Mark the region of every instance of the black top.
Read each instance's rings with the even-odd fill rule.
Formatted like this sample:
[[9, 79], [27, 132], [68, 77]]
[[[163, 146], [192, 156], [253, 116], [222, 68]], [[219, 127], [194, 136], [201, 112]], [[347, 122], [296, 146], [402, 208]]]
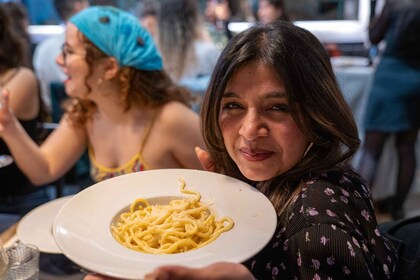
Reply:
[[276, 231], [272, 239], [264, 249], [254, 257], [245, 263], [257, 279], [389, 279], [395, 270], [397, 261], [396, 252], [389, 241], [381, 236], [376, 221], [369, 190], [357, 174], [349, 170], [347, 171], [331, 171], [321, 175], [306, 183], [296, 200], [292, 205], [289, 212], [280, 216]]
[[[12, 164], [5, 167], [0, 168], [0, 198], [6, 196], [10, 196], [26, 194], [35, 191], [37, 189], [20, 170], [14, 161]], [[20, 121], [20, 122], [24, 129], [33, 140], [36, 140], [37, 136], [37, 129], [38, 117], [37, 119], [26, 121]], [[5, 154], [9, 155], [11, 154], [7, 146], [4, 141], [0, 137], [0, 154]]]

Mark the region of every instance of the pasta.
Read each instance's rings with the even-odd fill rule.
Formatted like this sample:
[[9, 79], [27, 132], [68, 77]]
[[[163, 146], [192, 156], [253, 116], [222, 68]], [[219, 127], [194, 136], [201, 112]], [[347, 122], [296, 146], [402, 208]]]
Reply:
[[169, 205], [150, 205], [147, 200], [140, 198], [136, 199], [130, 206], [130, 212], [125, 212], [120, 215], [120, 219], [116, 224], [111, 226], [111, 230], [114, 237], [118, 242], [127, 248], [146, 253], [155, 254], [172, 254], [184, 252], [205, 246], [233, 227], [234, 223], [230, 217], [224, 217], [219, 220], [211, 213], [209, 208], [200, 202], [201, 198], [200, 193], [185, 189], [186, 185], [185, 180], [180, 180], [181, 184], [180, 189], [181, 193], [193, 195], [193, 199], [176, 199], [169, 202]]

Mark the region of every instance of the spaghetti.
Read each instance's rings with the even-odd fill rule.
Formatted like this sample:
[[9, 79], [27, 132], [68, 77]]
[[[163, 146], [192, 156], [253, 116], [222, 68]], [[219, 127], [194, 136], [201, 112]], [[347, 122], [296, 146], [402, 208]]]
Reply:
[[210, 243], [220, 236], [220, 234], [229, 230], [233, 227], [234, 223], [232, 219], [228, 217], [224, 217], [217, 221], [214, 215], [211, 213], [209, 208], [200, 202], [201, 198], [200, 193], [185, 189], [186, 185], [185, 181], [180, 180], [181, 184], [180, 189], [181, 193], [193, 195], [193, 199], [179, 199], [170, 201], [168, 205], [150, 205], [146, 199], [140, 198], [136, 199], [130, 206], [130, 212], [121, 213], [119, 222], [111, 227], [112, 234], [119, 243], [130, 249], [146, 253], [155, 254], [172, 254], [184, 252], [203, 247]]

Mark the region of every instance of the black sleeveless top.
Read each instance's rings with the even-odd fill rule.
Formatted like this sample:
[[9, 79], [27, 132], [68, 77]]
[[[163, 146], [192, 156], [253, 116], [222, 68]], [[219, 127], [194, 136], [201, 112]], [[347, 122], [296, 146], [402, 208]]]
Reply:
[[[14, 162], [8, 166], [0, 168], [0, 197], [20, 195], [30, 193], [38, 189], [37, 187], [30, 183], [27, 177], [20, 171], [15, 162]], [[20, 120], [20, 123], [31, 138], [36, 141], [37, 140], [38, 132], [37, 124], [39, 119], [37, 116], [35, 119], [27, 121]], [[4, 141], [0, 137], [0, 154], [5, 154], [9, 155], [11, 154], [7, 146]]]

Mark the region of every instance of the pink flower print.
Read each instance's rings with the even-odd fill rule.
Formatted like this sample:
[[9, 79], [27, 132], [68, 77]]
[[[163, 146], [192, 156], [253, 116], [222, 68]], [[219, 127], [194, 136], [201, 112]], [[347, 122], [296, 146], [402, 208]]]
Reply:
[[285, 231], [286, 231], [286, 227], [284, 227], [281, 229], [280, 230], [276, 236], [276, 238], [280, 238]]
[[272, 247], [273, 248], [277, 248], [279, 246], [279, 242], [275, 242]]
[[381, 236], [380, 232], [378, 228], [377, 227], [374, 231], [375, 235], [379, 237]]
[[320, 243], [324, 245], [325, 247], [326, 243], [331, 239], [326, 238], [328, 237], [322, 236], [320, 240]]
[[251, 269], [253, 270], [255, 266], [256, 262], [256, 260], [253, 260], [251, 264]]
[[311, 180], [306, 183], [307, 186], [312, 184], [316, 181], [315, 180]]
[[388, 264], [383, 264], [383, 269], [385, 273], [385, 275], [390, 275], [389, 269], [387, 265]]
[[373, 238], [372, 238], [370, 243], [373, 245], [376, 245], [376, 240]]
[[285, 240], [283, 244], [283, 251], [288, 251], [288, 240]]
[[352, 240], [355, 245], [359, 248], [360, 248], [360, 245], [358, 241], [355, 237], [352, 237]]
[[312, 260], [312, 266], [316, 271], [319, 270], [320, 266], [320, 261], [316, 259], [312, 259], [311, 262]]
[[349, 241], [347, 241], [348, 248], [350, 252], [350, 255], [353, 257], [355, 257], [355, 252], [353, 248], [353, 247]]
[[343, 269], [344, 274], [347, 275], [351, 274], [351, 272], [347, 266], [344, 266]]
[[277, 276], [279, 271], [278, 272], [278, 268], [276, 267], [275, 267], [271, 270], [272, 276]]
[[279, 265], [281, 269], [285, 271], [286, 269], [286, 267], [284, 263], [282, 263], [284, 262], [280, 263], [280, 265]]
[[291, 214], [288, 219], [291, 220], [295, 215], [295, 213], [291, 213]]
[[332, 265], [336, 264], [335, 263], [335, 259], [334, 256], [330, 256], [332, 257], [328, 257], [327, 260], [327, 264]]
[[321, 277], [316, 273], [313, 278], [313, 280], [321, 280]]
[[306, 242], [310, 242], [309, 232], [305, 232], [305, 240]]
[[303, 265], [302, 264], [301, 254], [299, 250], [297, 253], [297, 264], [299, 267]]
[[332, 224], [331, 226], [333, 230], [336, 230], [336, 225], [334, 225]]
[[346, 213], [344, 214], [346, 218], [349, 222], [353, 223], [353, 222], [350, 216]]
[[334, 190], [330, 189], [331, 188], [326, 188], [324, 191], [325, 194], [329, 196], [333, 195], [334, 194], [335, 194]]
[[319, 214], [317, 210], [315, 208], [309, 207], [308, 212], [309, 215], [312, 216], [317, 216]]
[[348, 204], [348, 200], [347, 197], [343, 196], [340, 196], [340, 200], [346, 204]]
[[299, 211], [299, 213], [303, 213], [304, 211], [304, 209], [302, 205]]
[[354, 191], [354, 192], [355, 197], [359, 197], [358, 198], [362, 197], [358, 191]]
[[336, 213], [335, 213], [332, 211], [328, 209], [327, 208], [326, 212], [328, 216], [332, 217], [336, 217]]
[[330, 201], [333, 203], [336, 203], [338, 201], [333, 197], [333, 199], [332, 197]]
[[342, 193], [345, 197], [349, 197], [349, 194], [346, 190], [342, 189], [341, 188]]
[[362, 209], [361, 214], [367, 221], [369, 221], [371, 217], [370, 216], [369, 212], [367, 210], [363, 210]]

